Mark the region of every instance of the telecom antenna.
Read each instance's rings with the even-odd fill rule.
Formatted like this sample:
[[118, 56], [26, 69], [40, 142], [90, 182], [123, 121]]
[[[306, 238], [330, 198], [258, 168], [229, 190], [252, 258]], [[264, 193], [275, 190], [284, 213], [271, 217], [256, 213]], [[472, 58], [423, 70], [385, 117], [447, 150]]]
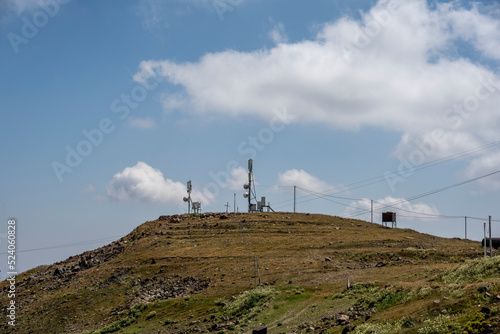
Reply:
[[253, 160], [249, 158], [248, 163], [248, 183], [244, 184], [243, 188], [248, 191], [243, 194], [244, 198], [248, 198], [248, 212], [255, 212], [259, 211], [262, 212], [264, 208], [268, 208], [268, 212], [270, 210], [274, 212], [270, 205], [266, 205], [266, 201], [265, 197], [262, 197], [261, 202], [257, 201], [256, 204], [252, 204], [252, 199], [257, 200], [255, 188], [255, 183], [253, 175]]
[[244, 198], [248, 198], [248, 212], [252, 212], [255, 211], [256, 206], [252, 204], [252, 197], [255, 197], [255, 191], [252, 191], [253, 168], [253, 160], [249, 158], [248, 163], [248, 183], [244, 184], [244, 189], [249, 191], [243, 194]]
[[192, 213], [191, 212], [191, 208], [193, 209], [193, 213], [201, 213], [201, 203], [200, 201], [196, 202], [193, 202], [191, 198], [192, 186], [191, 181], [190, 179], [187, 183], [187, 190], [188, 196], [183, 198], [183, 201], [188, 203], [188, 214]]
[[188, 214], [190, 213], [191, 209], [191, 202], [192, 202], [191, 198], [192, 186], [191, 181], [190, 179], [187, 183], [187, 189], [188, 197], [184, 197], [183, 200], [183, 201], [188, 203]]

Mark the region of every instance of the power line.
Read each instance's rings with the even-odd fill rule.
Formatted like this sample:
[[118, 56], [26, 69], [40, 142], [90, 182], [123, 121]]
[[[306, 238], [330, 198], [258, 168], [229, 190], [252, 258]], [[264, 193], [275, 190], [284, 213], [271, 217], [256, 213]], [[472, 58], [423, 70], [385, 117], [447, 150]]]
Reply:
[[[109, 237], [92, 240], [73, 243], [54, 246], [50, 246], [33, 249], [23, 250], [16, 250], [16, 253], [24, 253], [43, 250], [47, 250], [63, 248], [67, 248], [86, 245], [103, 242], [107, 241], [116, 240], [117, 238], [121, 238], [123, 236], [112, 236], [114, 237]], [[0, 253], [0, 255], [5, 255], [9, 253], [7, 253]]]
[[[496, 174], [500, 173], [500, 170], [498, 170], [475, 178], [464, 181], [433, 190], [404, 199], [394, 203], [389, 204], [385, 204], [381, 207], [376, 209], [380, 210], [387, 207], [394, 207], [398, 205], [415, 200], [420, 198], [425, 197], [444, 191], [466, 184], [488, 177]], [[366, 210], [360, 210], [359, 213], [355, 213], [354, 216], [357, 216], [365, 213], [370, 211]], [[453, 218], [463, 217], [461, 216], [457, 216]], [[401, 208], [396, 208], [399, 210]], [[452, 215], [448, 217], [453, 217]]]
[[[496, 141], [464, 151], [438, 159], [427, 162], [406, 171], [396, 171], [387, 173], [374, 177], [344, 185], [332, 188], [316, 194], [320, 194], [325, 195], [332, 192], [340, 193], [360, 188], [384, 181], [392, 177], [405, 177], [410, 174], [456, 159], [469, 155], [500, 145], [500, 141]], [[291, 199], [281, 201], [274, 203], [277, 204], [293, 201]], [[315, 194], [301, 196], [296, 199], [306, 198]], [[304, 203], [310, 201], [308, 200], [297, 203]], [[279, 187], [293, 187], [291, 186], [276, 186]], [[351, 187], [358, 184], [360, 185], [356, 187]], [[278, 206], [277, 208], [285, 207], [283, 206]], [[265, 187], [273, 187], [271, 186], [262, 186]]]

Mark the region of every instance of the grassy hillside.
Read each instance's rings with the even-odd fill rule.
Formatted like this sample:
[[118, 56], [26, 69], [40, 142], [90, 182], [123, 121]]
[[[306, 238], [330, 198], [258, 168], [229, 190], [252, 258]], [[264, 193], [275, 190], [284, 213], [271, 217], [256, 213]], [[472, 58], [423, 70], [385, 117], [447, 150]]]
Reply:
[[[118, 241], [49, 266], [39, 267], [17, 276], [17, 324], [14, 332], [3, 320], [0, 332], [34, 333], [246, 333], [261, 325], [266, 325], [270, 333], [491, 333], [498, 332], [500, 295], [499, 258], [483, 259], [480, 243], [456, 239], [444, 239], [405, 229], [391, 229], [366, 222], [322, 215], [279, 213], [255, 213], [251, 214], [217, 214], [162, 216], [159, 220], [146, 222]], [[8, 282], [0, 282], [0, 306], [5, 309], [9, 300], [7, 296]], [[262, 284], [258, 289], [259, 277]]]

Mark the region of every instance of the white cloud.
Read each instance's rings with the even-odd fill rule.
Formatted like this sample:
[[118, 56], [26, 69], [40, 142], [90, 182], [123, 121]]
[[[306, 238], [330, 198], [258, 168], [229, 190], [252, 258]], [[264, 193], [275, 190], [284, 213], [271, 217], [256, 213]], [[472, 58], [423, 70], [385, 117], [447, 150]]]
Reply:
[[230, 178], [228, 186], [231, 190], [242, 190], [245, 183], [248, 183], [248, 173], [246, 169], [240, 166], [240, 167], [235, 168], [231, 171]]
[[223, 189], [238, 190], [243, 190], [243, 185], [248, 182], [248, 173], [243, 167], [239, 166], [228, 171], [210, 172], [209, 174], [213, 180], [217, 183], [218, 187]]
[[145, 118], [137, 118], [129, 117], [128, 122], [128, 124], [130, 127], [142, 129], [151, 129], [157, 126], [157, 125], [153, 119], [149, 117]]
[[292, 169], [278, 174], [278, 182], [280, 186], [295, 186], [316, 192], [324, 192], [337, 187], [332, 185], [331, 185], [308, 173], [302, 169], [298, 170], [296, 169]]
[[95, 188], [96, 189], [94, 185], [93, 184], [89, 184], [89, 185], [80, 191], [83, 193], [91, 193], [95, 192]]
[[[138, 162], [135, 166], [126, 168], [121, 172], [115, 174], [106, 189], [107, 196], [116, 201], [123, 202], [134, 201], [155, 203], [182, 204], [182, 198], [187, 195], [186, 184], [169, 179], [165, 179], [161, 171], [155, 169], [143, 162]], [[193, 185], [193, 190], [191, 196], [194, 201], [200, 201], [205, 205], [210, 204], [214, 199], [213, 195], [209, 192], [204, 190], [199, 192]]]
[[[469, 164], [465, 170], [464, 174], [465, 178], [470, 179], [474, 178], [494, 172], [500, 169], [500, 152], [495, 152], [495, 153], [483, 156], [474, 160]], [[477, 181], [478, 183], [484, 190], [495, 191], [500, 189], [500, 175], [497, 174], [481, 179]]]
[[[500, 99], [500, 77], [482, 63], [500, 59], [500, 19], [476, 3], [470, 8], [461, 7], [458, 2], [430, 6], [423, 0], [408, 1], [380, 0], [369, 12], [362, 13], [360, 21], [346, 16], [323, 25], [314, 38], [293, 43], [282, 42], [272, 48], [245, 52], [230, 50], [206, 54], [197, 62], [179, 63], [171, 60], [143, 61], [134, 77], [139, 82], [155, 76], [185, 88], [164, 102], [165, 109], [178, 108], [202, 114], [215, 113], [237, 116], [245, 114], [269, 120], [271, 116], [270, 109], [286, 106], [296, 123], [323, 123], [333, 128], [356, 129], [366, 126], [377, 127], [403, 133], [402, 139], [394, 154], [407, 157], [438, 129], [443, 134], [436, 142], [432, 151], [426, 153], [426, 160], [459, 152], [496, 140], [496, 133], [500, 125], [500, 113], [496, 112]], [[481, 62], [461, 56], [460, 51], [465, 43]], [[278, 25], [273, 35], [277, 41], [283, 38], [282, 30]]]
[[[473, 44], [475, 48], [482, 52], [487, 56], [493, 58], [500, 59], [500, 36], [498, 32], [500, 29], [500, 22], [493, 17], [481, 14], [481, 11], [487, 11], [477, 3], [472, 3], [472, 8], [468, 10], [461, 8], [455, 3], [449, 4], [441, 5], [442, 11], [446, 18], [451, 24], [454, 36], [460, 37]], [[491, 11], [491, 8], [486, 9]]]
[[157, 0], [140, 0], [134, 8], [134, 12], [142, 19], [144, 29], [155, 30], [164, 28], [168, 27], [167, 17], [168, 13], [168, 8], [166, 7], [164, 2]]
[[[433, 206], [421, 202], [413, 204], [402, 198], [395, 198], [387, 195], [385, 198], [374, 201], [374, 212], [379, 212], [376, 214], [380, 214], [380, 211], [393, 211], [399, 213], [403, 216], [408, 216], [410, 220], [411, 217], [426, 218], [430, 219], [435, 218], [433, 215], [439, 215], [439, 211]], [[343, 215], [347, 217], [358, 216], [362, 214], [369, 217], [371, 208], [371, 201], [367, 199], [360, 200], [351, 202], [344, 212]]]
[[284, 26], [282, 23], [277, 23], [273, 28], [268, 34], [271, 39], [275, 44], [286, 43], [288, 40], [288, 38], [285, 31]]

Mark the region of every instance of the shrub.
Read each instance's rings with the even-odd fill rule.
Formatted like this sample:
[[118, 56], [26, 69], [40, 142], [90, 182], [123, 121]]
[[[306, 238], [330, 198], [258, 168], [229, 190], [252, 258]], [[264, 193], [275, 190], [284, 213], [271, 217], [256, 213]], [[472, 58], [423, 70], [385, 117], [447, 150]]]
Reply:
[[143, 309], [144, 311], [147, 307], [147, 304], [141, 303], [133, 305], [130, 309], [132, 317], [137, 318], [141, 316]]
[[374, 307], [378, 310], [382, 310], [390, 307], [402, 301], [406, 296], [407, 292], [401, 289], [397, 290], [393, 290], [395, 289], [390, 287], [383, 289], [374, 287], [369, 289], [366, 294], [361, 298], [360, 303], [363, 305], [363, 309], [368, 309]]
[[146, 320], [148, 320], [156, 316], [157, 315], [155, 311], [150, 312], [148, 315], [147, 313]]
[[447, 334], [452, 333], [459, 329], [459, 326], [456, 324], [458, 316], [440, 315], [432, 319], [428, 319], [424, 321], [424, 325], [418, 330], [417, 334]]
[[234, 300], [224, 307], [224, 312], [230, 315], [236, 316], [241, 315], [245, 313], [250, 313], [251, 309], [269, 299], [275, 294], [275, 290], [269, 287], [264, 287], [261, 292], [259, 288], [252, 289], [241, 294]]
[[448, 284], [453, 283], [468, 283], [472, 282], [491, 276], [500, 272], [500, 256], [496, 256], [492, 258], [483, 258], [468, 260], [464, 263], [443, 273], [439, 277], [443, 282]]
[[401, 333], [402, 329], [402, 320], [399, 321], [383, 323], [364, 323], [356, 327], [353, 334], [369, 334], [373, 333], [382, 334], [397, 334]]

